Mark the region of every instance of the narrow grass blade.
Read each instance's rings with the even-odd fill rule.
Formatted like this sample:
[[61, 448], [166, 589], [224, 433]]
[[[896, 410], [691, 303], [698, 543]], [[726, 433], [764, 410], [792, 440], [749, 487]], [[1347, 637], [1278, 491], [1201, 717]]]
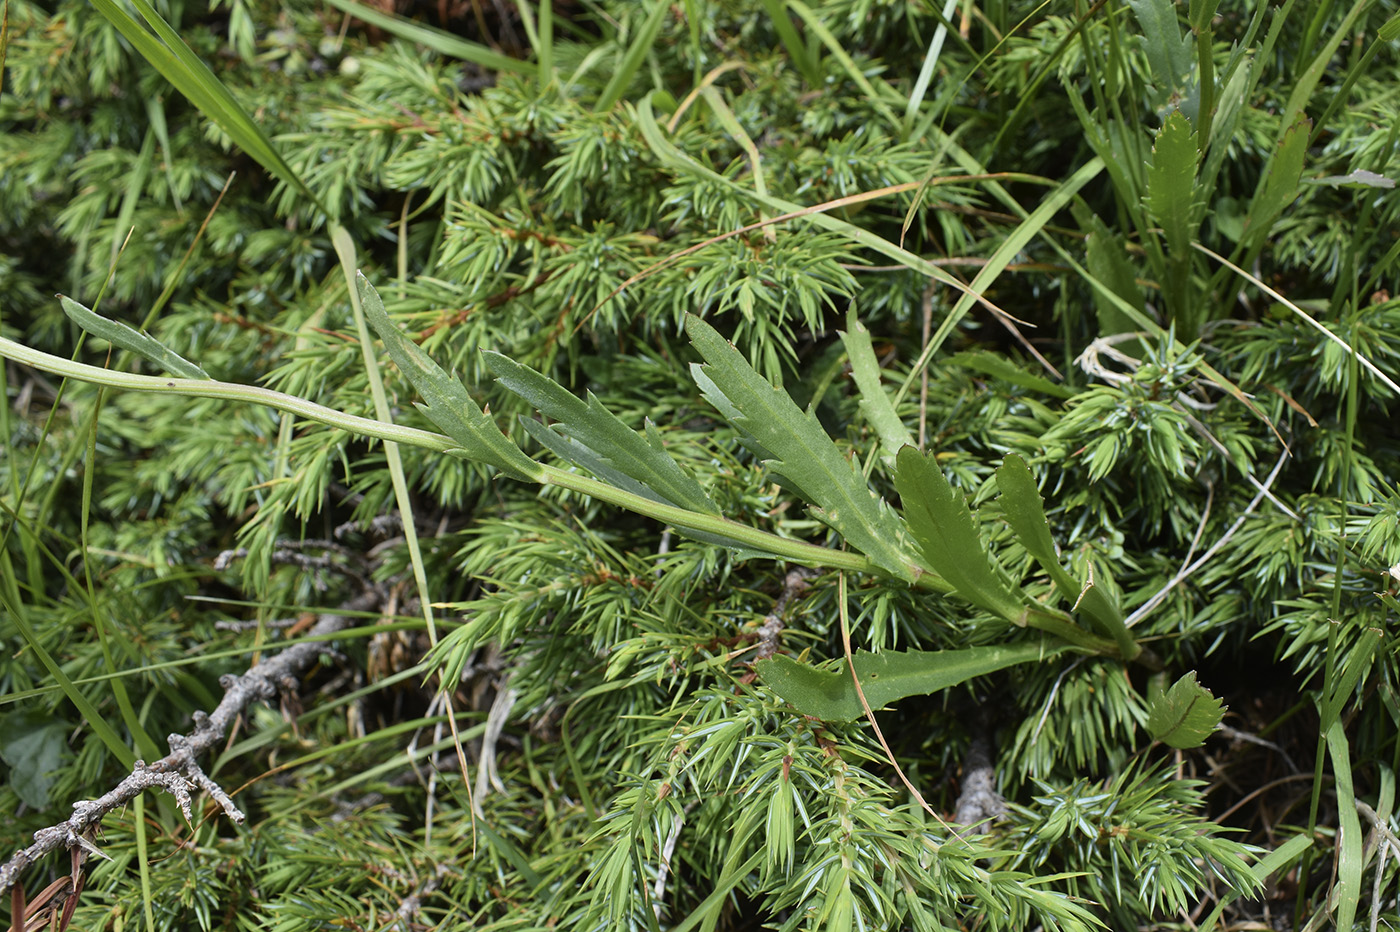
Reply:
[[[703, 513], [718, 514], [719, 510], [696, 480], [666, 452], [659, 433], [647, 421], [645, 436], [638, 434], [605, 408], [590, 391], [585, 402], [552, 380], [498, 353], [483, 352], [483, 362], [501, 384], [527, 401], [548, 418], [556, 422], [547, 431], [561, 431], [612, 469], [625, 475], [671, 504]], [[551, 448], [558, 454], [571, 458], [562, 448]]]
[[946, 0], [936, 28], [913, 87], [906, 103], [904, 115], [905, 138], [909, 138], [919, 109], [923, 102], [939, 60], [944, 43], [949, 33], [948, 23], [956, 9], [957, 0]]
[[903, 522], [873, 493], [855, 466], [846, 460], [812, 413], [801, 411], [786, 392], [770, 384], [752, 368], [739, 352], [709, 325], [695, 317], [687, 317], [686, 331], [707, 365], [700, 368], [712, 390], [722, 393], [722, 400], [707, 392], [716, 407], [738, 413], [733, 425], [749, 434], [771, 454], [770, 467], [818, 507], [815, 514], [877, 565], [894, 576], [911, 582], [916, 576], [910, 556], [899, 546], [904, 534]]
[[926, 456], [912, 447], [905, 447], [898, 455], [894, 482], [902, 500], [904, 517], [927, 565], [953, 585], [959, 597], [1019, 626], [1026, 623], [1026, 607], [1023, 600], [1000, 575], [979, 535], [965, 497], [953, 489], [931, 455]]
[[476, 64], [491, 70], [533, 75], [538, 71], [537, 65], [497, 53], [488, 47], [464, 40], [446, 31], [414, 22], [398, 15], [384, 12], [353, 0], [326, 0], [333, 6], [367, 23], [381, 28], [394, 35], [446, 55]]
[[860, 393], [859, 410], [881, 439], [882, 455], [888, 467], [893, 467], [895, 457], [903, 446], [913, 446], [913, 438], [901, 419], [881, 383], [880, 368], [872, 347], [869, 331], [858, 319], [853, 308], [848, 315], [847, 331], [839, 333], [848, 354], [854, 380]]
[[819, 64], [809, 51], [793, 24], [786, 10], [786, 3], [781, 0], [762, 0], [763, 6], [773, 25], [774, 29], [793, 63], [810, 88], [819, 88], [823, 85]]
[[178, 355], [153, 338], [122, 323], [105, 318], [66, 296], [60, 295], [59, 299], [64, 312], [72, 321], [89, 334], [106, 340], [118, 347], [132, 352], [172, 374], [182, 378], [206, 380], [211, 378], [202, 368]]
[[358, 274], [358, 287], [367, 320], [384, 343], [387, 352], [425, 401], [420, 407], [429, 419], [463, 448], [472, 458], [496, 467], [519, 480], [541, 482], [544, 475], [540, 465], [524, 454], [479, 407], [459, 380], [444, 371], [400, 330], [387, 315], [382, 300], [363, 274]]
[[595, 106], [595, 111], [602, 112], [608, 110], [619, 101], [653, 45], [671, 5], [667, 0], [655, 0], [647, 18], [643, 21], [621, 61], [618, 65]]
[[1345, 660], [1327, 694], [1320, 710], [1320, 720], [1324, 727], [1340, 720], [1342, 708], [1353, 696], [1363, 677], [1371, 668], [1374, 653], [1382, 638], [1381, 630], [1367, 626], [1362, 632], [1355, 645], [1346, 652]]
[[177, 211], [184, 209], [178, 192], [179, 186], [175, 178], [175, 163], [164, 109], [163, 98], [151, 98], [146, 101], [146, 110], [151, 130], [155, 135], [160, 148], [172, 204]]
[[[896, 404], [907, 393], [914, 377], [975, 303], [981, 303], [995, 310], [982, 294], [1059, 209], [1064, 207], [1080, 189], [1105, 168], [1101, 158], [1092, 159], [1061, 184], [1028, 216], [1000, 185], [991, 182], [990, 190], [1009, 201], [1025, 218], [1002, 244], [970, 285], [952, 276], [935, 264], [869, 231], [843, 220], [776, 197], [764, 197], [703, 165], [667, 140], [656, 120], [649, 100], [641, 100], [636, 109], [637, 123], [644, 139], [662, 164], [683, 170], [785, 213], [800, 215], [814, 225], [838, 233], [856, 243], [960, 292], [963, 296], [945, 320], [893, 400]], [[950, 143], [950, 150], [961, 157], [964, 170], [971, 162], [971, 157]]]
[[1046, 196], [1041, 203], [1013, 230], [1006, 236], [943, 320], [913, 368], [904, 390], [912, 383], [913, 375], [923, 367], [977, 301], [1015, 258], [1059, 211], [1065, 207], [1081, 188], [1103, 171], [1104, 161], [1096, 157], [1088, 162]]
[[[1070, 649], [1068, 645], [1037, 641], [1018, 644], [939, 651], [890, 651], [874, 654], [860, 650], [852, 657], [856, 673], [871, 709], [880, 708], [905, 697], [935, 693], [977, 677], [1020, 664], [1042, 661]], [[863, 717], [864, 711], [847, 666], [843, 663], [838, 670], [826, 670], [780, 655], [754, 664], [763, 683], [804, 714], [826, 721], [848, 722]]]
[[[1253, 284], [1266, 294], [1278, 301], [1325, 337], [1340, 346], [1371, 374], [1399, 396], [1400, 384], [1375, 365], [1370, 359], [1358, 352], [1348, 343], [1305, 312], [1285, 296], [1242, 268], [1207, 248], [1197, 243], [1194, 248], [1217, 261], [1224, 267], [1233, 271]], [[1239, 391], [1231, 386], [1233, 395]]]
[[1338, 820], [1337, 855], [1337, 879], [1332, 895], [1335, 899], [1334, 929], [1352, 929], [1360, 900], [1364, 862], [1363, 837], [1356, 805], [1349, 746], [1343, 725], [1338, 720], [1327, 729], [1325, 737], [1334, 777]]
[[848, 77], [865, 95], [867, 101], [887, 122], [895, 134], [900, 133], [900, 122], [886, 101], [893, 96], [886, 85], [886, 93], [882, 94], [845, 50], [837, 39], [830, 31], [821, 17], [800, 0], [788, 0], [788, 6], [802, 18], [808, 30], [820, 40], [836, 60], [840, 62]]
[[[1275, 848], [1251, 867], [1250, 872], [1261, 887], [1274, 874], [1295, 864], [1312, 845], [1308, 834], [1297, 834], [1281, 845]], [[1217, 906], [1197, 929], [1197, 932], [1213, 932], [1225, 909], [1241, 895], [1238, 891], [1225, 891]]]
[[292, 168], [285, 162], [262, 130], [242, 108], [224, 85], [146, 0], [131, 0], [132, 5], [155, 33], [149, 31], [114, 0], [92, 0], [93, 6], [117, 28], [136, 50], [203, 113], [223, 130], [236, 145], [276, 177], [295, 189], [324, 213], [324, 208]]
[[[86, 426], [85, 463], [82, 479], [80, 518], [80, 540], [82, 551], [83, 589], [94, 631], [97, 635], [104, 666], [109, 673], [118, 674], [124, 666], [113, 654], [114, 641], [130, 644], [113, 630], [109, 613], [116, 600], [109, 596], [99, 601], [90, 557], [93, 486], [98, 469], [97, 448], [98, 423], [106, 389], [99, 389], [94, 404], [92, 418]], [[140, 757], [149, 761], [160, 756], [160, 747], [145, 728], [123, 680], [115, 675], [109, 685], [122, 720]]]
[[[370, 332], [365, 313], [364, 290], [356, 287], [357, 264], [354, 243], [348, 232], [337, 223], [331, 225], [332, 239], [352, 301], [352, 310], [376, 417], [383, 422], [392, 422], [391, 408], [385, 391], [378, 361], [375, 357]], [[385, 462], [388, 468], [419, 598], [420, 606], [430, 643], [435, 645], [438, 640], [430, 590], [417, 532], [412, 498], [403, 466], [398, 444], [387, 441], [384, 445]]]
[[1022, 369], [1011, 362], [1004, 356], [985, 351], [966, 351], [955, 354], [947, 359], [947, 364], [961, 367], [992, 376], [1001, 381], [1062, 399], [1072, 398], [1075, 393], [1069, 388]]
[[124, 244], [133, 231], [133, 217], [144, 193], [146, 182], [153, 164], [156, 141], [154, 130], [148, 128], [144, 136], [142, 146], [130, 170], [123, 179], [123, 197], [112, 230], [112, 238], [109, 250], [109, 268], [115, 268]]
[[[1356, 0], [1341, 21], [1329, 24], [1328, 42], [1299, 74], [1298, 73], [1283, 112], [1281, 125], [1286, 133], [1303, 113], [1306, 106], [1323, 75], [1327, 73], [1328, 66], [1343, 41], [1353, 38], [1353, 26], [1359, 16], [1374, 5], [1372, 0]], [[1314, 7], [1314, 12], [1320, 15], [1329, 12], [1326, 7]]]
[[27, 610], [13, 581], [8, 581], [0, 590], [0, 603], [4, 608], [8, 619], [28, 647], [79, 712], [87, 724], [124, 768], [131, 769], [137, 757], [107, 720], [85, 696], [46, 648], [29, 621]]

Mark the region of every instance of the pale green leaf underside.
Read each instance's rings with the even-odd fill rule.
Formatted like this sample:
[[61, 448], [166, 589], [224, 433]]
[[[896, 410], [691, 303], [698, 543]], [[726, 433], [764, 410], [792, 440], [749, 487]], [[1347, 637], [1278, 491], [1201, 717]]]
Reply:
[[[631, 490], [660, 501], [707, 514], [718, 514], [719, 510], [696, 481], [665, 450], [659, 434], [648, 424], [646, 437], [633, 431], [589, 393], [585, 402], [552, 380], [497, 353], [484, 351], [482, 359], [501, 384], [533, 405], [542, 414], [556, 423], [543, 429], [566, 435], [576, 443], [568, 446], [553, 445], [532, 428], [531, 433], [554, 452], [608, 481], [613, 482], [597, 470], [600, 466], [615, 474], [619, 473], [635, 481], [636, 487]], [[573, 457], [581, 449], [592, 455], [587, 463]]]
[[[533, 419], [522, 418], [522, 424], [531, 436], [557, 456], [578, 466], [613, 487], [661, 504], [675, 504], [679, 507], [688, 507], [677, 503], [669, 502], [654, 490], [627, 473], [614, 467], [612, 462], [602, 457], [594, 450], [572, 437], [564, 435], [553, 428]], [[758, 556], [769, 556], [766, 552], [723, 535], [698, 530], [677, 524], [675, 528], [679, 533], [696, 540], [742, 551], [747, 554]], [[708, 505], [707, 514], [718, 514], [714, 505]]]
[[[939, 651], [890, 651], [874, 654], [860, 650], [854, 656], [856, 674], [872, 711], [903, 698], [937, 692], [980, 676], [1023, 663], [1040, 661], [1070, 649], [1069, 645], [1029, 642], [1020, 644]], [[781, 655], [754, 664], [763, 683], [802, 713], [829, 722], [853, 721], [865, 714], [848, 669], [843, 662], [837, 670], [823, 670]]]
[[447, 31], [418, 23], [401, 16], [352, 0], [327, 0], [330, 4], [359, 19], [409, 41], [449, 56], [471, 62], [491, 70], [534, 75], [539, 70], [535, 64], [498, 53], [486, 46], [465, 40]]
[[910, 433], [898, 415], [889, 395], [882, 386], [880, 368], [872, 346], [868, 329], [858, 320], [853, 308], [848, 316], [848, 329], [840, 335], [847, 352], [854, 380], [860, 393], [859, 408], [865, 419], [880, 437], [882, 456], [891, 467], [900, 448], [914, 444]]
[[700, 371], [708, 378], [700, 385], [706, 396], [737, 428], [746, 433], [770, 455], [769, 466], [818, 507], [814, 513], [875, 564], [898, 578], [910, 581], [915, 577], [910, 558], [899, 545], [904, 535], [903, 522], [871, 491], [862, 475], [844, 457], [812, 413], [801, 411], [786, 392], [770, 384], [714, 329], [697, 318], [689, 317], [686, 324], [688, 334], [707, 365]]
[[1356, 914], [1361, 897], [1364, 866], [1365, 839], [1357, 812], [1350, 750], [1344, 726], [1340, 721], [1334, 721], [1326, 731], [1326, 741], [1333, 772], [1338, 808], [1338, 870], [1336, 887], [1337, 909], [1334, 929], [1353, 929]]
[[1171, 0], [1127, 0], [1135, 15], [1143, 32], [1143, 51], [1146, 55], [1154, 83], [1160, 91], [1168, 92], [1183, 86], [1188, 80], [1193, 66], [1191, 39], [1183, 35], [1178, 20], [1177, 5]]
[[200, 367], [170, 350], [153, 338], [122, 323], [105, 318], [66, 296], [60, 295], [59, 299], [64, 313], [76, 324], [85, 331], [96, 337], [107, 340], [117, 347], [130, 351], [160, 367], [170, 374], [189, 379], [207, 380], [211, 377]]

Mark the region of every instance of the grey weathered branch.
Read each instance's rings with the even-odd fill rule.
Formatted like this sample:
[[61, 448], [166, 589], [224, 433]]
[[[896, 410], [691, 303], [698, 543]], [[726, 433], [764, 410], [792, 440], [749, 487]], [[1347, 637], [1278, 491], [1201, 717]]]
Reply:
[[[323, 614], [305, 639], [239, 676], [224, 676], [220, 682], [226, 693], [212, 714], [194, 713], [194, 730], [187, 735], [169, 735], [170, 754], [151, 764], [137, 760], [132, 773], [99, 799], [75, 802], [71, 818], [34, 833], [34, 843], [0, 866], [0, 894], [10, 889], [18, 880], [23, 870], [57, 849], [80, 847], [93, 854], [104, 855], [88, 837], [109, 812], [124, 806], [148, 788], [162, 788], [174, 795], [186, 819], [193, 822], [191, 789], [206, 792], [234, 822], [243, 822], [244, 816], [224, 790], [204, 773], [198, 762], [199, 755], [219, 744], [247, 706], [256, 701], [267, 701], [296, 688], [298, 674], [315, 662], [324, 648], [321, 639], [351, 625], [352, 619], [340, 614]], [[338, 611], [352, 613], [367, 611], [383, 601], [379, 592], [369, 589], [340, 607]]]

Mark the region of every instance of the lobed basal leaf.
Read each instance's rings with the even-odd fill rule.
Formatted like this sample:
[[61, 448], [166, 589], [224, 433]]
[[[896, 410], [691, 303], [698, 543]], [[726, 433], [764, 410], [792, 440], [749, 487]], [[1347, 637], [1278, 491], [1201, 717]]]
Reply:
[[845, 458], [811, 412], [803, 412], [785, 391], [760, 376], [731, 344], [710, 326], [694, 316], [687, 318], [686, 330], [707, 364], [692, 368], [704, 396], [767, 455], [767, 465], [816, 506], [814, 513], [875, 564], [893, 576], [911, 582], [917, 576], [912, 556], [900, 545], [905, 535], [904, 523], [870, 488], [855, 466]]
[[[648, 420], [644, 437], [631, 429], [589, 393], [585, 402], [552, 380], [500, 354], [487, 351], [482, 354], [487, 367], [502, 385], [521, 397], [554, 422], [551, 426], [529, 421], [525, 426], [532, 436], [560, 456], [594, 473], [601, 479], [659, 501], [706, 514], [719, 514], [719, 510], [692, 476], [666, 452], [659, 434]], [[618, 483], [618, 473], [632, 480], [634, 484]]]
[[[877, 654], [861, 651], [854, 655], [855, 672], [872, 711], [908, 696], [931, 694], [1014, 665], [1045, 660], [1072, 648], [1069, 644], [1032, 641], [1015, 644], [937, 651], [888, 651]], [[846, 663], [835, 670], [826, 670], [780, 655], [755, 662], [755, 666], [764, 684], [804, 714], [826, 721], [843, 722], [858, 719], [865, 713]]]
[[520, 450], [479, 407], [459, 380], [444, 371], [400, 330], [388, 316], [381, 298], [362, 273], [357, 276], [360, 296], [368, 322], [384, 342], [386, 350], [426, 403], [417, 405], [431, 421], [460, 445], [465, 456], [498, 468], [517, 479], [540, 482], [543, 475], [541, 467]]

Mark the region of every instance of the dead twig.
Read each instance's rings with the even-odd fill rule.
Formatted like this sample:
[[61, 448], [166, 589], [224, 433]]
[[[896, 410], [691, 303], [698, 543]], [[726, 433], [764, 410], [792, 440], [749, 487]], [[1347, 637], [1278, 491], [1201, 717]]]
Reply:
[[172, 734], [168, 739], [171, 753], [150, 765], [138, 760], [131, 774], [99, 799], [75, 802], [71, 818], [34, 833], [34, 844], [14, 854], [0, 869], [0, 894], [14, 886], [25, 869], [59, 848], [78, 849], [106, 857], [89, 838], [107, 814], [122, 807], [148, 788], [162, 788], [174, 795], [187, 821], [194, 822], [191, 789], [205, 791], [235, 823], [245, 819], [228, 794], [204, 773], [198, 762], [199, 755], [218, 746], [239, 716], [255, 701], [266, 701], [296, 689], [298, 674], [316, 661], [324, 649], [323, 638], [353, 624], [351, 615], [371, 609], [383, 599], [379, 592], [370, 588], [340, 607], [341, 614], [324, 614], [308, 633], [308, 638], [280, 652], [276, 657], [258, 664], [242, 675], [220, 678], [226, 694], [212, 713], [195, 712], [193, 730], [187, 735]]

